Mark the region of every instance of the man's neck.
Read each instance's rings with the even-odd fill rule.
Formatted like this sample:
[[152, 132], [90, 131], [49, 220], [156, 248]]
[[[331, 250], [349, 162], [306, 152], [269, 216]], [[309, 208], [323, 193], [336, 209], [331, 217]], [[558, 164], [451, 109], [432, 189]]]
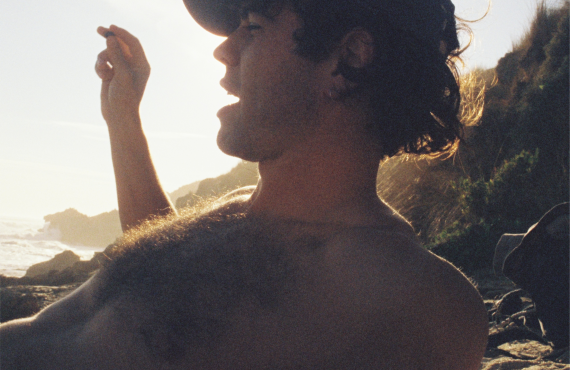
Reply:
[[357, 138], [360, 134], [352, 132], [345, 132], [341, 134], [330, 133], [322, 135], [317, 134], [309, 143], [305, 143], [302, 150], [292, 151], [274, 160], [263, 161], [259, 163], [260, 181], [253, 195], [250, 211], [254, 214], [316, 222], [327, 222], [351, 225], [372, 225], [377, 223], [378, 217], [386, 213], [386, 207], [378, 197], [376, 191], [376, 177], [380, 158], [376, 151], [366, 144], [367, 138]]

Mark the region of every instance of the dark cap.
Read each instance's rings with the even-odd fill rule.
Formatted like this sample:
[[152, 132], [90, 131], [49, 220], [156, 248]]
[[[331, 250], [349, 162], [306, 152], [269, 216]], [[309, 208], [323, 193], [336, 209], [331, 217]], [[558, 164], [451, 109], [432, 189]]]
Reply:
[[[345, 0], [353, 6], [367, 11], [374, 16], [378, 16], [379, 22], [389, 22], [393, 27], [407, 32], [419, 39], [433, 43], [438, 46], [447, 27], [455, 27], [454, 6], [450, 0]], [[237, 29], [240, 21], [238, 8], [244, 0], [184, 0], [187, 9], [198, 24], [211, 33], [221, 36], [227, 36]]]

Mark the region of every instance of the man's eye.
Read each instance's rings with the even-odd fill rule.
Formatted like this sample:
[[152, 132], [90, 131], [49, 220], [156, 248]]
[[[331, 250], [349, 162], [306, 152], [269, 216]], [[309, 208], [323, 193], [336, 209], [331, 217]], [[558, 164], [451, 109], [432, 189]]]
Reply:
[[246, 28], [248, 31], [252, 31], [256, 30], [261, 29], [261, 26], [257, 24], [253, 23], [249, 23], [246, 27]]

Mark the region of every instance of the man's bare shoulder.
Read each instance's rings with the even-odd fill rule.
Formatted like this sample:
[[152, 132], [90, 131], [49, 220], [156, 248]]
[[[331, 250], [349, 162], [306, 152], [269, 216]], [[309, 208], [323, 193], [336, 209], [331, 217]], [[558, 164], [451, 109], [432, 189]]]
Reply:
[[486, 312], [479, 294], [469, 280], [454, 266], [424, 249], [411, 228], [406, 222], [394, 217], [384, 224], [373, 227], [348, 228], [338, 233], [329, 242], [327, 264], [335, 267], [331, 272], [331, 289], [341, 291], [365, 309], [373, 308], [368, 326], [380, 325], [382, 337], [375, 339], [383, 345], [396, 347], [393, 352], [397, 363], [408, 363], [409, 368], [438, 369], [477, 369], [486, 344], [487, 328]]
[[[123, 252], [114, 257], [113, 261], [75, 294], [52, 306], [30, 321], [3, 328], [14, 338], [35, 331], [29, 338], [46, 338], [45, 342], [34, 341], [20, 347], [19, 355], [13, 357], [30, 365], [25, 368], [60, 368], [61, 361], [73, 359], [77, 364], [66, 368], [118, 368], [114, 364], [138, 360], [120, 368], [157, 368], [159, 363], [206, 369], [245, 368], [408, 369], [473, 369], [484, 346], [484, 338], [480, 299], [468, 281], [453, 267], [420, 247], [410, 226], [396, 216], [374, 226], [359, 227], [333, 224], [261, 219], [247, 214], [247, 197], [217, 205], [198, 219], [181, 216], [124, 241]], [[39, 353], [62, 341], [69, 344], [69, 355], [52, 360], [45, 356], [26, 357], [27, 349], [33, 345]], [[80, 367], [84, 360], [98, 365]]]

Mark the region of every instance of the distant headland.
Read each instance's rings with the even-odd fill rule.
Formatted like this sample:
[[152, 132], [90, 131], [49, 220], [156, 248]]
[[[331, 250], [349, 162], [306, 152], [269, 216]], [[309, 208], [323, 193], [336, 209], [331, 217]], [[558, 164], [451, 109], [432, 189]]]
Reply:
[[[90, 217], [71, 208], [60, 212], [44, 216], [44, 222], [49, 223], [48, 230], [58, 231], [61, 236], [61, 242], [72, 245], [78, 245], [96, 247], [105, 247], [115, 242], [122, 234], [118, 212], [114, 210]], [[239, 187], [256, 184], [258, 179], [257, 164], [243, 161], [227, 173], [215, 178], [210, 178], [186, 185], [168, 194], [177, 209], [190, 206], [200, 199], [216, 196]]]

